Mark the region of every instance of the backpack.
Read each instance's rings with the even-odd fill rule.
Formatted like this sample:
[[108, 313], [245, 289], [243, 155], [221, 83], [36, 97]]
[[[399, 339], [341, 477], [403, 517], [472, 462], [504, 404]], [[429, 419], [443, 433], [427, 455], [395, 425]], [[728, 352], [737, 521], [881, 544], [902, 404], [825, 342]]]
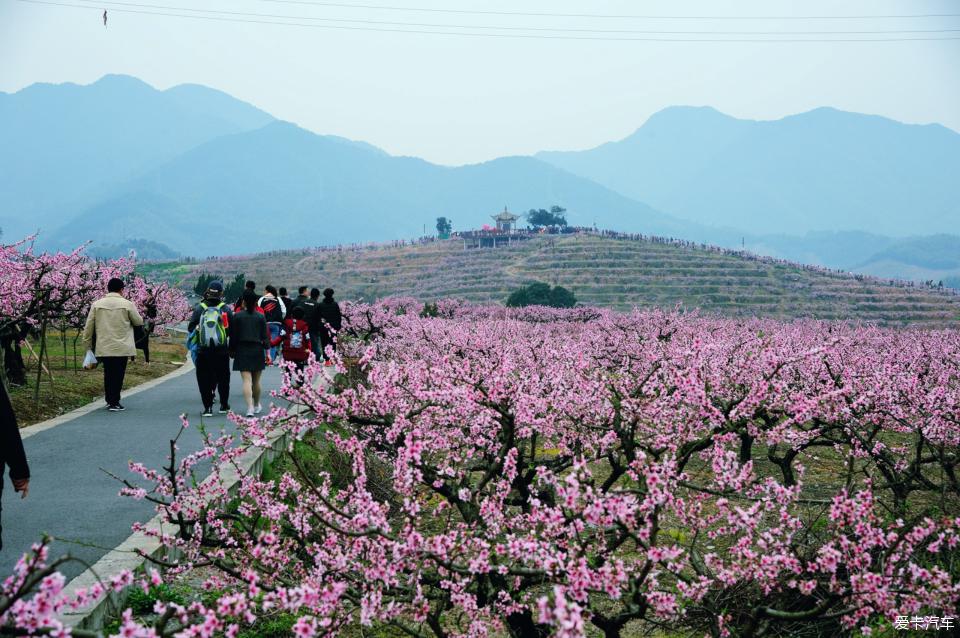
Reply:
[[215, 307], [200, 303], [201, 315], [197, 330], [199, 346], [202, 349], [210, 349], [223, 348], [227, 346], [227, 332], [225, 322], [224, 314], [221, 309], [224, 305], [222, 302]]
[[284, 320], [279, 301], [274, 298], [262, 298], [260, 305], [264, 312], [265, 318], [268, 323], [280, 323]]
[[289, 349], [294, 350], [301, 350], [305, 348], [306, 339], [303, 328], [305, 327], [302, 322], [298, 322], [294, 319], [293, 324], [293, 328], [290, 333], [288, 342], [289, 344]]

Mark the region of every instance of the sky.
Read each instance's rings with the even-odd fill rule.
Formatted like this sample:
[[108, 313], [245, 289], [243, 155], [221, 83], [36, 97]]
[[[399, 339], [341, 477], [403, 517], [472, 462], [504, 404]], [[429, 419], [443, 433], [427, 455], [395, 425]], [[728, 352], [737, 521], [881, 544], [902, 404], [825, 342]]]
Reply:
[[[366, 141], [396, 155], [410, 155], [447, 165], [481, 162], [500, 156], [588, 148], [629, 135], [654, 113], [670, 105], [708, 105], [740, 118], [775, 119], [821, 106], [881, 115], [909, 123], [940, 123], [960, 132], [960, 0], [787, 1], [615, 0], [330, 0], [93, 0], [0, 0], [0, 91], [13, 92], [36, 82], [88, 84], [109, 73], [131, 74], [162, 90], [186, 82], [214, 87], [312, 131]], [[873, 39], [954, 38], [941, 40], [850, 42], [677, 42], [681, 39]], [[100, 21], [104, 6], [109, 11], [107, 28]]]

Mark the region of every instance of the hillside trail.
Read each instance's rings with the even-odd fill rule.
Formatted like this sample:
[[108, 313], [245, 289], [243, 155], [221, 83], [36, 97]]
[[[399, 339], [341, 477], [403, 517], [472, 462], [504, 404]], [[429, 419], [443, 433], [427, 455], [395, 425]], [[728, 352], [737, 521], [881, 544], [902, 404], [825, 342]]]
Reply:
[[[154, 469], [167, 465], [171, 442], [181, 428], [180, 415], [185, 413], [191, 423], [178, 440], [178, 459], [201, 448], [203, 440], [201, 428], [212, 434], [235, 429], [225, 414], [201, 419], [202, 405], [191, 365], [191, 371], [172, 375], [155, 386], [124, 398], [125, 411], [117, 413], [97, 409], [27, 436], [24, 441], [31, 472], [30, 490], [27, 499], [20, 499], [7, 480], [3, 494], [3, 548], [0, 552], [0, 575], [9, 574], [20, 556], [45, 534], [55, 537], [50, 554], [53, 558], [67, 553], [91, 565], [127, 538], [134, 522], [148, 520], [154, 516], [154, 506], [147, 501], [118, 496], [121, 484], [106, 473], [134, 481], [135, 477], [127, 468], [131, 459]], [[270, 392], [280, 387], [283, 375], [277, 367], [269, 367], [263, 374], [263, 404], [265, 412], [274, 404], [287, 408], [287, 401], [271, 397]], [[230, 404], [235, 408], [244, 404], [240, 374], [232, 374]], [[60, 569], [70, 579], [86, 569], [80, 562], [71, 562]]]
[[556, 248], [555, 239], [547, 240], [540, 238], [529, 240], [532, 242], [538, 242], [535, 250], [512, 261], [503, 267], [503, 272], [511, 282], [512, 286], [517, 286], [530, 279], [527, 269], [532, 262]]

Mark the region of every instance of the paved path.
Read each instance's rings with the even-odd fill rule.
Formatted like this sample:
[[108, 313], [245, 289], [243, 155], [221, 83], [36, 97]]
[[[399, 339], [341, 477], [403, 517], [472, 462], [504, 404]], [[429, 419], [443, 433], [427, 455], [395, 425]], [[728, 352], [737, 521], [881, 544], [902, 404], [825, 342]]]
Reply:
[[[16, 561], [44, 532], [60, 540], [53, 544], [51, 555], [58, 556], [67, 552], [92, 564], [130, 535], [133, 522], [149, 520], [155, 514], [151, 503], [118, 496], [121, 485], [103, 472], [100, 467], [124, 478], [133, 477], [127, 468], [128, 460], [137, 460], [150, 467], [159, 468], [166, 463], [170, 441], [180, 428], [179, 414], [186, 412], [193, 426], [200, 421], [201, 405], [193, 369], [183, 374], [167, 379], [154, 387], [124, 399], [125, 412], [113, 413], [98, 409], [32, 435], [24, 441], [32, 475], [28, 499], [21, 500], [6, 479], [3, 494], [3, 548], [0, 552], [0, 580], [8, 575]], [[197, 429], [191, 426], [179, 440], [180, 455], [192, 452], [200, 447], [201, 438]], [[280, 385], [280, 371], [272, 367], [264, 373], [264, 409], [270, 404], [269, 392]], [[231, 381], [231, 406], [240, 409], [244, 406], [239, 372], [233, 373]], [[202, 420], [209, 432], [229, 425], [224, 414]], [[82, 572], [84, 567], [72, 562], [61, 569], [69, 579]], [[67, 540], [76, 541], [85, 545], [63, 542]]]

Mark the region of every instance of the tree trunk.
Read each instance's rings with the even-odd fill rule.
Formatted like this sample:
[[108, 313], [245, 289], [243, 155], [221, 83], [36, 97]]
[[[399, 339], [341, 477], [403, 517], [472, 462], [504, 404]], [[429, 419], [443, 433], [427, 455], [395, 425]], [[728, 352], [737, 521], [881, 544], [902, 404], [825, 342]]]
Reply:
[[44, 368], [43, 360], [46, 353], [47, 323], [46, 317], [44, 317], [41, 327], [40, 338], [40, 351], [38, 355], [38, 364], [37, 373], [34, 396], [35, 402], [39, 403], [40, 385]]
[[526, 610], [521, 613], [516, 613], [509, 615], [506, 619], [508, 630], [510, 634], [513, 638], [545, 638], [550, 632], [548, 627], [544, 625], [540, 625], [534, 622], [531, 610]]

